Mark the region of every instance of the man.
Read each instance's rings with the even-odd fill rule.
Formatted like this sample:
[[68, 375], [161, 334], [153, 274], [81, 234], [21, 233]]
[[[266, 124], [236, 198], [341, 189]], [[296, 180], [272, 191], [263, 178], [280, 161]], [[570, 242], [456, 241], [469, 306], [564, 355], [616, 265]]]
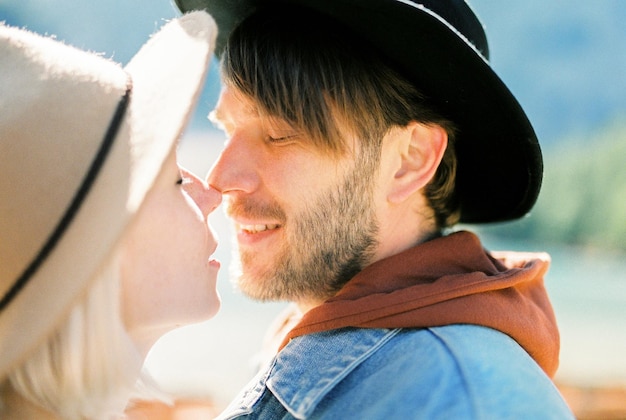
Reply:
[[229, 139], [207, 178], [210, 185], [221, 191], [236, 228], [241, 267], [238, 286], [253, 299], [294, 301], [301, 316], [280, 331], [278, 353], [222, 415], [226, 418], [485, 418], [569, 418], [573, 417], [550, 379], [558, 365], [559, 338], [554, 315], [542, 282], [550, 260], [545, 254], [493, 254], [485, 251], [474, 233], [449, 229], [456, 224], [507, 221], [524, 216], [533, 207], [541, 185], [542, 159], [534, 131], [519, 104], [489, 66], [487, 44], [481, 24], [465, 2], [452, 0], [410, 1], [403, 0], [177, 1], [182, 11], [202, 6], [217, 19], [224, 88], [212, 117], [226, 132]]

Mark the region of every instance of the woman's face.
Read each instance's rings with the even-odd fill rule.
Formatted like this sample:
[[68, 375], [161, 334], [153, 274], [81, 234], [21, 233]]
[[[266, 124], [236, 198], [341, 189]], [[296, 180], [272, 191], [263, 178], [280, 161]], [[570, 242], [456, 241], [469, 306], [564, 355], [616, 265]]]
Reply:
[[161, 335], [179, 326], [206, 320], [215, 315], [220, 306], [220, 299], [215, 286], [220, 263], [210, 258], [218, 244], [208, 225], [207, 217], [220, 203], [221, 195], [192, 174], [179, 168], [176, 162], [176, 155], [174, 150], [167, 159], [161, 173], [148, 193], [125, 239], [122, 257], [121, 273], [122, 277], [122, 307], [124, 324], [141, 351], [145, 353]]

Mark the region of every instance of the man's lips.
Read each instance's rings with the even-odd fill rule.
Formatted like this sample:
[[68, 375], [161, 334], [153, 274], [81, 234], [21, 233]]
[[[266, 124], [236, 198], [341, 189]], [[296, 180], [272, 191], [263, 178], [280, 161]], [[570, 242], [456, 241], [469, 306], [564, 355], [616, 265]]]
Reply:
[[261, 232], [273, 230], [277, 229], [281, 225], [272, 223], [273, 224], [237, 224], [238, 230], [246, 233], [253, 234]]
[[282, 225], [274, 222], [263, 223], [258, 221], [254, 222], [247, 221], [243, 223], [240, 221], [236, 221], [235, 224], [237, 234], [237, 238], [240, 245], [255, 245], [260, 243], [275, 235], [282, 227]]

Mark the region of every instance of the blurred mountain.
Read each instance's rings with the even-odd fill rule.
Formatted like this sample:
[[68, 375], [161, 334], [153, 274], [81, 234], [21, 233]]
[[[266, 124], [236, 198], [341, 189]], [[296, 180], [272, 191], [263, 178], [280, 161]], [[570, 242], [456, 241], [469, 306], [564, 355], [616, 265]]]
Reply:
[[572, 135], [583, 136], [617, 120], [626, 120], [626, 11], [626, 2], [619, 0], [583, 1], [579, 0], [468, 0], [485, 25], [491, 49], [491, 64], [516, 96], [528, 114], [536, 129], [543, 145], [549, 145]]
[[[485, 25], [491, 49], [491, 62], [495, 70], [510, 88], [529, 115], [544, 146], [548, 147], [571, 135], [584, 136], [615, 120], [626, 119], [626, 24], [626, 3], [622, 0], [603, 0], [591, 2], [583, 0], [468, 0]], [[169, 0], [0, 0], [0, 19], [17, 26], [24, 26], [36, 32], [55, 35], [59, 39], [81, 48], [96, 51], [123, 63], [127, 62], [149, 36], [165, 21], [180, 14]], [[219, 90], [217, 64], [214, 60], [193, 124], [195, 129], [211, 127], [204, 117], [214, 104]]]

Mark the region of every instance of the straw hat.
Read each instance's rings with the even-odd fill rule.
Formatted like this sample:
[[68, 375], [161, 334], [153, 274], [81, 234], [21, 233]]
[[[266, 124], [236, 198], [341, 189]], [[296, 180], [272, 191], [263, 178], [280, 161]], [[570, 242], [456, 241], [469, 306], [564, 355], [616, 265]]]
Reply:
[[187, 124], [203, 84], [216, 35], [215, 23], [207, 13], [195, 11], [170, 22], [148, 41], [125, 68], [111, 61], [27, 31], [0, 25], [0, 379], [11, 368], [24, 360], [30, 352], [52, 332], [87, 286], [98, 266], [104, 263], [139, 207]]
[[[489, 55], [487, 39], [482, 24], [464, 0], [174, 0], [181, 10], [206, 9], [215, 19], [219, 29], [216, 52], [220, 54], [231, 32], [241, 21], [254, 12], [269, 5], [295, 5], [326, 15], [349, 28], [395, 64], [396, 68], [417, 86], [446, 115], [460, 127], [456, 148], [458, 160], [457, 191], [461, 206], [461, 223], [482, 223], [512, 220], [524, 216], [535, 204], [542, 182], [543, 166], [541, 150], [533, 128], [525, 113], [513, 95], [488, 64]], [[302, 18], [311, 18], [306, 13]]]

